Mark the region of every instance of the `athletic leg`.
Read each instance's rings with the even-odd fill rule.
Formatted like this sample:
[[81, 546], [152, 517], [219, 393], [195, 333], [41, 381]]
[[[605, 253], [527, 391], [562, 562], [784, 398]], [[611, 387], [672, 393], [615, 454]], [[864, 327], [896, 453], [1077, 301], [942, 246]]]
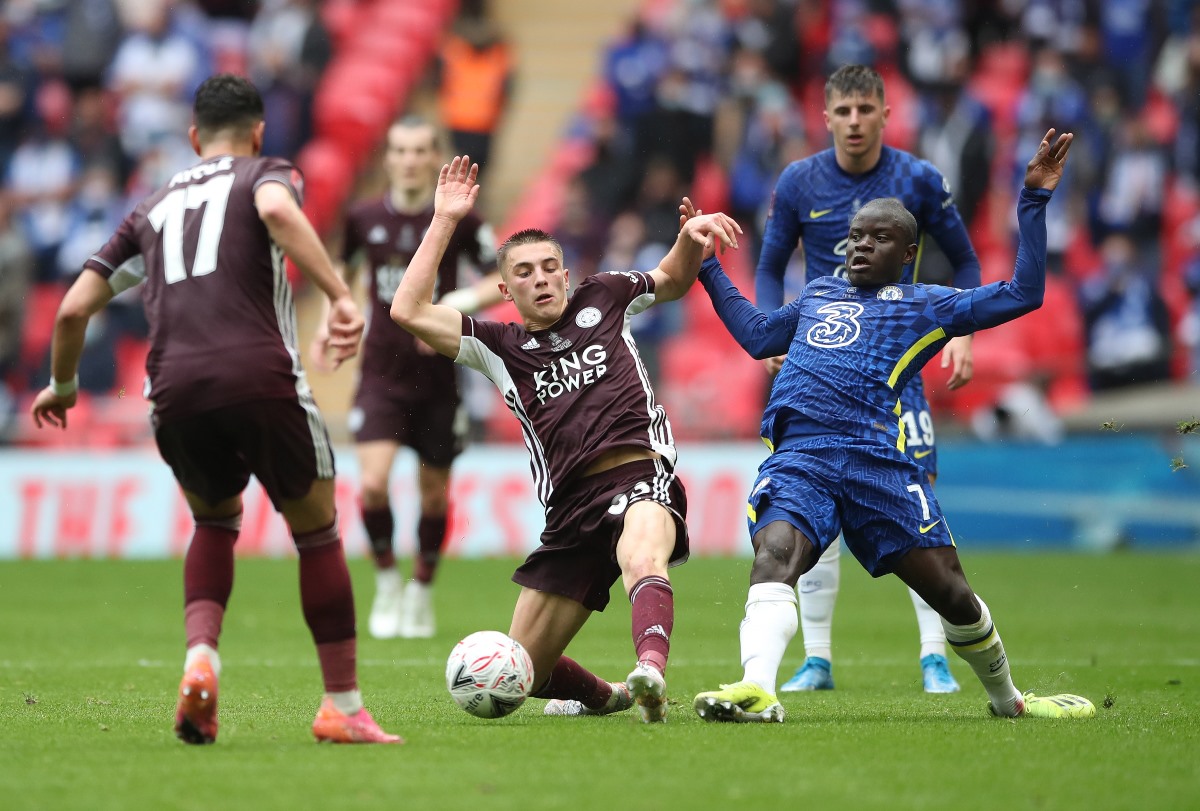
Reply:
[[1004, 647], [986, 606], [969, 587], [954, 547], [914, 548], [901, 558], [895, 566], [896, 575], [922, 597], [941, 617], [946, 637], [956, 654], [970, 665], [987, 693], [995, 712], [1000, 715], [1017, 716], [1023, 712], [1022, 696], [1013, 684]]
[[355, 614], [351, 581], [337, 524], [333, 479], [316, 479], [304, 498], [281, 503], [280, 508], [291, 530], [298, 554], [302, 611], [316, 646], [326, 693], [312, 729], [317, 740], [350, 743], [400, 743], [401, 738], [381, 731], [364, 708], [357, 677]]
[[674, 619], [673, 591], [668, 578], [668, 564], [676, 543], [675, 518], [667, 508], [655, 501], [639, 501], [630, 505], [625, 513], [622, 533], [616, 546], [616, 558], [622, 573], [622, 581], [631, 602], [631, 630], [638, 662], [626, 682], [646, 722], [662, 722], [665, 718], [667, 705], [664, 673], [666, 668]]
[[399, 636], [403, 580], [397, 566], [394, 550], [395, 521], [390, 502], [390, 476], [399, 444], [389, 440], [372, 440], [358, 443], [356, 449], [360, 471], [360, 506], [363, 525], [367, 535], [376, 572], [376, 589], [367, 628], [373, 637], [384, 639]]
[[403, 638], [431, 638], [436, 629], [432, 600], [432, 586], [447, 534], [449, 503], [450, 468], [431, 465], [421, 460], [418, 471], [418, 482], [420, 513], [417, 530], [417, 549], [414, 557], [413, 578], [406, 584], [402, 602], [399, 636]]

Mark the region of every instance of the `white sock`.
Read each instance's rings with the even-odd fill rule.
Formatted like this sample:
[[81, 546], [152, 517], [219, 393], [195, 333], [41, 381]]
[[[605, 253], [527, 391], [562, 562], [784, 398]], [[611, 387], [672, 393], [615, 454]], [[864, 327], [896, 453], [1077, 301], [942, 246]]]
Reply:
[[988, 608], [981, 598], [976, 594], [982, 613], [979, 621], [970, 625], [958, 626], [942, 621], [946, 637], [955, 653], [968, 663], [982, 684], [998, 715], [1016, 716], [1021, 702], [1021, 695], [1012, 682], [1009, 666], [1001, 639], [993, 623]]
[[923, 659], [927, 655], [936, 654], [944, 657], [946, 653], [946, 637], [942, 625], [942, 618], [915, 591], [910, 588], [908, 589], [915, 611], [918, 625], [920, 641], [920, 652], [919, 657]]
[[199, 656], [203, 656], [207, 657], [215, 675], [219, 678], [221, 669], [221, 663], [218, 651], [214, 648], [206, 644], [197, 644], [187, 650], [185, 657], [184, 672], [188, 670]]
[[332, 692], [327, 694], [331, 699], [336, 709], [343, 714], [348, 716], [353, 715], [363, 709], [363, 704], [361, 690], [355, 690], [340, 692]]
[[741, 658], [744, 669], [743, 679], [757, 683], [770, 693], [775, 694], [778, 669], [788, 645], [797, 630], [796, 596], [794, 590], [785, 583], [761, 583], [750, 586], [745, 609], [745, 616], [740, 627]]
[[403, 583], [398, 566], [376, 571], [376, 589], [378, 593], [395, 593], [401, 590]]
[[800, 620], [806, 656], [815, 656], [831, 662], [831, 633], [833, 612], [839, 589], [841, 540], [840, 535], [824, 552], [815, 566], [800, 578], [798, 585]]

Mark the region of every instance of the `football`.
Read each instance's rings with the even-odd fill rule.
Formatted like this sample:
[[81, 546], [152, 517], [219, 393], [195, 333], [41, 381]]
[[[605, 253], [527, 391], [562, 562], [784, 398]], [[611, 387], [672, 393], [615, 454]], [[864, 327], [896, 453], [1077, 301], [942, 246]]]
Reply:
[[534, 675], [531, 659], [521, 644], [504, 634], [496, 631], [479, 631], [469, 635], [458, 642], [451, 652], [447, 663], [446, 678], [447, 688], [457, 704], [470, 714], [482, 718], [500, 718], [513, 712], [523, 703], [532, 687]]

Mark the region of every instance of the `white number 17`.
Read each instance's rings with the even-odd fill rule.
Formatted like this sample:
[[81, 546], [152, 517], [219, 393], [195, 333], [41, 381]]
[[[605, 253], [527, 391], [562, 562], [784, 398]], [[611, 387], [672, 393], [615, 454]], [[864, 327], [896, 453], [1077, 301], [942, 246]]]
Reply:
[[148, 214], [148, 219], [153, 228], [162, 234], [164, 273], [167, 284], [183, 281], [188, 275], [184, 260], [183, 236], [186, 211], [204, 206], [191, 273], [193, 277], [209, 274], [216, 269], [218, 249], [223, 229], [228, 198], [235, 176], [231, 173], [213, 176], [209, 181], [169, 192]]

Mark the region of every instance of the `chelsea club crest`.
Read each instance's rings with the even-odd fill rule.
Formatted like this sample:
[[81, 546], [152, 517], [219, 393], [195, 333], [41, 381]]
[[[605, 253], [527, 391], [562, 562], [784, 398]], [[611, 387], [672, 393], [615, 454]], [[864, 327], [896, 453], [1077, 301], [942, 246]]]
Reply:
[[894, 301], [903, 299], [903, 291], [897, 286], [891, 284], [880, 289], [877, 294], [877, 299], [888, 301]]

